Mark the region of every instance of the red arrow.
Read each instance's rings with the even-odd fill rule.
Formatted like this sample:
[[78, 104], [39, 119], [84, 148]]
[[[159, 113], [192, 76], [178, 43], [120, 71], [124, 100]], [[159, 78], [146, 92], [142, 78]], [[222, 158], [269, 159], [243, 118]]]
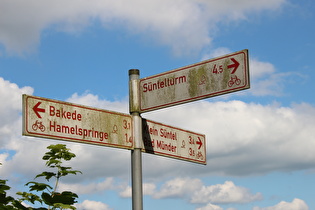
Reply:
[[33, 110], [37, 116], [38, 118], [42, 118], [40, 114], [38, 113], [41, 112], [45, 113], [45, 109], [41, 108], [39, 108], [39, 105], [43, 102], [38, 102], [33, 108]]
[[232, 72], [230, 73], [233, 74], [234, 74], [237, 69], [239, 66], [240, 65], [238, 61], [237, 61], [233, 58], [231, 58], [231, 61], [234, 63], [227, 66], [228, 70], [229, 68], [233, 68]]
[[202, 145], [202, 142], [200, 138], [198, 136], [198, 141], [195, 143], [199, 145], [198, 149], [200, 149]]

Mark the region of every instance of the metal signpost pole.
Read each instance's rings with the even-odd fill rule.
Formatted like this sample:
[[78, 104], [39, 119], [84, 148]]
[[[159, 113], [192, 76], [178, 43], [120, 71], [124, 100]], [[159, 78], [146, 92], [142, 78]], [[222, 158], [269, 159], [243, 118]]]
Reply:
[[133, 122], [134, 126], [133, 125], [134, 132], [133, 130], [134, 137], [133, 142], [134, 140], [134, 148], [131, 152], [131, 162], [132, 184], [132, 210], [143, 210], [143, 200], [142, 177], [142, 119], [140, 115], [140, 105], [139, 82], [139, 74], [140, 74], [138, 69], [130, 69], [129, 72], [129, 110], [132, 117]]

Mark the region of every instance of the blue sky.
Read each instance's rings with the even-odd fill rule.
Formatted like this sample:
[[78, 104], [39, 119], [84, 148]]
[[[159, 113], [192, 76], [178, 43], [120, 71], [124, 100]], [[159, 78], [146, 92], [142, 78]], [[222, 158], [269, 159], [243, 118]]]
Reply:
[[150, 112], [143, 114], [145, 118], [177, 127], [205, 134], [207, 141], [207, 166], [147, 154], [143, 154], [144, 209], [150, 209], [243, 210], [314, 209], [315, 135], [314, 59], [315, 38], [315, 3], [311, 0], [223, 1], [189, 0], [161, 1], [110, 1], [92, 0], [87, 3], [83, 1], [44, 1], [34, 0], [30, 3], [18, 0], [0, 1], [0, 144], [1, 178], [8, 179], [13, 191], [23, 190], [23, 184], [45, 169], [41, 158], [49, 144], [66, 143], [77, 156], [72, 166], [84, 173], [62, 181], [61, 189], [71, 189], [79, 194], [78, 209], [131, 209], [130, 175], [130, 150], [119, 149], [22, 136], [21, 103], [23, 93], [116, 111], [128, 113], [128, 69], [139, 68], [141, 78], [167, 71], [211, 58], [245, 49], [249, 49], [251, 84], [252, 89]]

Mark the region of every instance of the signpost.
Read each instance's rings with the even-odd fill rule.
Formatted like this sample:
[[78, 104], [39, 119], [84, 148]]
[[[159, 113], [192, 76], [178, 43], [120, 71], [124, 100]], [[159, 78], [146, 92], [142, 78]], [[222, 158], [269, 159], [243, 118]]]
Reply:
[[133, 149], [133, 138], [132, 119], [130, 115], [93, 108], [75, 104], [54, 100], [27, 95], [23, 95], [23, 135], [62, 140], [91, 144], [120, 148]]
[[159, 109], [189, 102], [211, 97], [246, 89], [250, 88], [249, 78], [248, 49], [238, 52], [194, 64], [173, 70], [152, 76], [140, 79], [140, 88], [141, 100], [140, 111], [141, 113]]
[[27, 95], [23, 95], [23, 135], [92, 144], [127, 149], [131, 150], [132, 199], [133, 210], [142, 210], [143, 206], [142, 177], [142, 151], [149, 153], [206, 165], [206, 144], [205, 135], [200, 134], [167, 125], [144, 119], [139, 115], [142, 113], [189, 102], [250, 88], [249, 78], [248, 51], [245, 50], [201, 62], [139, 80], [140, 71], [136, 69], [129, 70], [129, 109], [130, 115], [49, 99]]
[[179, 159], [202, 164], [206, 164], [206, 146], [205, 135], [199, 134], [189, 131], [155, 122], [150, 120], [143, 119], [142, 124], [143, 130], [143, 134], [144, 152]]

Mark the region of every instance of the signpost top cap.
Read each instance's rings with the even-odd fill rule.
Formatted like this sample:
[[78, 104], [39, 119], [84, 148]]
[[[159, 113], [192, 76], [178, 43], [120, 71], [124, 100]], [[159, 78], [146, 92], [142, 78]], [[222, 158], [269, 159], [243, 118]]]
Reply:
[[139, 69], [130, 69], [129, 72], [129, 76], [132, 75], [137, 74], [135, 75], [140, 75], [140, 73]]

